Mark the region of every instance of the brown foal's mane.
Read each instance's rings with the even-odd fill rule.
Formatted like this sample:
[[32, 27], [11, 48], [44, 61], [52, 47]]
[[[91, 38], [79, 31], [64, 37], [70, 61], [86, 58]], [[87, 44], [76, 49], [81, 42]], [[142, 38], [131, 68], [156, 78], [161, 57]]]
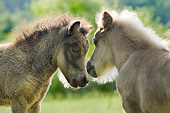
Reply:
[[50, 32], [55, 29], [58, 31], [63, 27], [67, 26], [70, 23], [74, 21], [80, 21], [81, 23], [82, 30], [86, 30], [82, 27], [86, 25], [90, 25], [87, 21], [82, 18], [78, 17], [76, 17], [67, 13], [65, 14], [57, 14], [59, 15], [51, 14], [47, 15], [40, 18], [33, 24], [30, 24], [24, 23], [18, 27], [14, 29], [13, 33], [16, 39], [15, 43], [16, 43], [26, 40], [31, 40], [35, 38], [37, 38], [41, 36], [46, 33]]

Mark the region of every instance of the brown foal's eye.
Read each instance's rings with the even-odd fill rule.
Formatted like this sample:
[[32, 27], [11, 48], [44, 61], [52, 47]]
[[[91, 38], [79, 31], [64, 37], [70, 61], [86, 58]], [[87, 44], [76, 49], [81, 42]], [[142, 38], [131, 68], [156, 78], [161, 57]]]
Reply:
[[72, 48], [72, 52], [74, 53], [78, 53], [79, 51], [79, 49], [77, 48]]
[[77, 43], [73, 43], [71, 46], [71, 51], [74, 53], [79, 53], [80, 52], [80, 48], [79, 48]]

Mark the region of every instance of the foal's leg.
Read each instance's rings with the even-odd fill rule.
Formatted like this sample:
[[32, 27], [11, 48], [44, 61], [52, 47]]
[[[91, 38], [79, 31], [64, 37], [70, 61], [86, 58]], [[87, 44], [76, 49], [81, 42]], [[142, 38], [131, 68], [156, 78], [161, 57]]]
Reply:
[[11, 107], [12, 113], [27, 113], [28, 105], [27, 103], [23, 101], [13, 100], [11, 102]]
[[40, 113], [40, 109], [41, 107], [40, 106], [42, 105], [38, 104], [34, 104], [30, 109], [29, 108], [27, 113]]
[[127, 102], [122, 102], [122, 106], [124, 110], [124, 113], [143, 113], [140, 109], [138, 105], [136, 104], [138, 103], [129, 102], [125, 101]]
[[44, 83], [44, 86], [39, 98], [35, 103], [36, 104], [33, 104], [31, 108], [28, 109], [28, 113], [40, 113], [41, 107], [41, 103], [46, 94], [47, 90], [48, 90], [49, 84], [50, 81], [46, 81], [48, 82]]

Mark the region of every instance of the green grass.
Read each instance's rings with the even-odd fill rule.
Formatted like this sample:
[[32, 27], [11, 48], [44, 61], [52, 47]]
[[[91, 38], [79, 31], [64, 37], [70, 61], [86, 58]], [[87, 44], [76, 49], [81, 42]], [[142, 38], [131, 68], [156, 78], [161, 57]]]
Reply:
[[[90, 96], [68, 97], [64, 99], [53, 99], [47, 96], [43, 102], [42, 101], [41, 113], [123, 113], [121, 106], [120, 98], [117, 94], [112, 96], [110, 95], [106, 95], [94, 96]], [[0, 113], [11, 113], [10, 108], [8, 107], [0, 107]]]

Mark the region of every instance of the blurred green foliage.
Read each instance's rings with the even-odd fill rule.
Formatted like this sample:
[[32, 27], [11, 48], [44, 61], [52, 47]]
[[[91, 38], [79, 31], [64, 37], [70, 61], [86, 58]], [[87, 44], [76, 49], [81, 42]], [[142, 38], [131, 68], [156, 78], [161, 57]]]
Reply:
[[123, 8], [125, 6], [130, 6], [134, 9], [137, 9], [139, 7], [150, 7], [154, 8], [153, 13], [152, 11], [153, 15], [153, 19], [154, 18], [160, 17], [162, 23], [163, 22], [165, 24], [169, 22], [170, 18], [170, 16], [168, 12], [170, 11], [170, 1], [168, 0], [134, 0], [136, 1], [130, 0], [120, 0], [119, 5], [120, 8]]
[[167, 22], [167, 24], [163, 24], [161, 21], [161, 17], [158, 17], [154, 18], [154, 9], [155, 11], [154, 7], [137, 7], [136, 9], [138, 16], [144, 24], [146, 26], [148, 26], [156, 31], [156, 33], [160, 35], [160, 36], [164, 38], [168, 38], [169, 37], [167, 33], [169, 29], [169, 26]]
[[9, 13], [5, 11], [5, 7], [4, 7], [2, 2], [0, 2], [0, 40], [4, 40], [7, 33], [9, 33], [11, 31], [12, 27], [15, 27], [13, 25], [14, 23], [11, 18], [11, 16], [9, 16]]
[[5, 10], [11, 11], [9, 12], [14, 12], [18, 10], [24, 10], [25, 9], [25, 5], [31, 2], [29, 1], [31, 0], [0, 0], [0, 2], [3, 2], [4, 6], [8, 8]]
[[[19, 0], [15, 1], [7, 0], [0, 0], [0, 43], [8, 42], [13, 40], [13, 38], [11, 38], [11, 32], [14, 27], [20, 25], [18, 24], [22, 24], [23, 21], [31, 21], [36, 18], [37, 18], [41, 15], [48, 14], [52, 11], [54, 14], [54, 12], [59, 13], [65, 13], [70, 12], [68, 13], [76, 15], [82, 17], [83, 17], [89, 21], [94, 27], [94, 29], [90, 35], [89, 37], [90, 43], [90, 48], [87, 56], [87, 60], [90, 57], [93, 52], [94, 48], [94, 45], [92, 41], [93, 35], [97, 27], [95, 23], [95, 17], [96, 13], [101, 11], [103, 6], [103, 9], [115, 10], [120, 11], [123, 9], [135, 10], [145, 26], [148, 26], [156, 31], [160, 36], [164, 38], [168, 38], [170, 35], [170, 28], [169, 30], [170, 24], [170, 16], [168, 12], [169, 10], [170, 12], [170, 1], [168, 0], [112, 0]], [[112, 94], [115, 89], [116, 89], [115, 82], [111, 83], [108, 83], [104, 85], [98, 85], [97, 83], [93, 82], [90, 81], [89, 85], [85, 88], [82, 88], [76, 91], [74, 91], [71, 89], [65, 89], [57, 77], [57, 73], [53, 78], [52, 80], [52, 84], [49, 90], [49, 94], [53, 95], [55, 97], [64, 97], [70, 94], [82, 95], [86, 92], [91, 92], [95, 91], [104, 92], [108, 92]]]
[[31, 5], [31, 9], [32, 9], [34, 13], [39, 15], [46, 14], [50, 13], [51, 11], [60, 12], [64, 13], [69, 12], [75, 15], [79, 15], [78, 16], [86, 18], [88, 21], [92, 22], [93, 25], [95, 25], [94, 22], [95, 19], [94, 16], [99, 9], [100, 9], [101, 5], [97, 0], [96, 1], [94, 0], [42, 0], [38, 1], [32, 1]]
[[22, 23], [24, 22], [22, 21], [27, 21], [33, 19], [31, 10], [30, 9], [27, 5], [23, 6], [24, 7], [23, 10], [16, 10], [15, 13], [9, 11], [7, 7], [5, 7], [4, 2], [0, 1], [0, 43], [2, 43], [12, 41], [15, 39], [13, 38], [11, 38], [11, 33], [13, 29], [13, 28]]

